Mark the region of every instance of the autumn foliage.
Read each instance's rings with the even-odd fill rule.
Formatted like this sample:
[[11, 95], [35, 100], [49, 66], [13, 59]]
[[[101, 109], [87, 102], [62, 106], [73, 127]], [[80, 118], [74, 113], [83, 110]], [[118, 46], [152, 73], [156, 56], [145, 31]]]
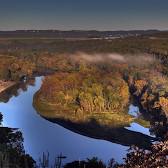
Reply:
[[58, 107], [54, 109], [60, 114], [60, 110], [68, 113], [72, 115], [81, 116], [88, 114], [98, 113], [105, 112], [122, 112], [127, 105], [129, 100], [129, 90], [126, 82], [117, 74], [110, 74], [106, 75], [102, 72], [91, 72], [87, 72], [57, 73], [51, 76], [45, 77], [41, 88], [39, 92], [39, 99], [44, 102], [48, 102], [48, 105]]

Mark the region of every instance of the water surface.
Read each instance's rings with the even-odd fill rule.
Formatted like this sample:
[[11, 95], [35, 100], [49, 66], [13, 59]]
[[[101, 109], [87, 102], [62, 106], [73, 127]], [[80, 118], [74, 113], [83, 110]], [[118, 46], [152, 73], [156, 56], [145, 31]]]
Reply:
[[[32, 81], [31, 85], [24, 85], [13, 93], [16, 95], [11, 97], [10, 93], [8, 93], [6, 103], [0, 103], [0, 109], [3, 115], [3, 126], [17, 128], [23, 133], [24, 141], [24, 147], [27, 153], [29, 154], [37, 161], [43, 152], [50, 152], [50, 157], [52, 160], [56, 156], [61, 153], [67, 157], [66, 162], [74, 160], [80, 160], [96, 156], [100, 158], [106, 162], [112, 158], [121, 163], [127, 152], [129, 146], [119, 144], [97, 139], [91, 138], [75, 133], [56, 124], [48, 121], [39, 116], [33, 107], [32, 103], [33, 99], [33, 95], [38, 91], [41, 85], [42, 81], [42, 77], [36, 77], [34, 83]], [[140, 132], [150, 136], [149, 129], [139, 125], [133, 122], [130, 126], [125, 128], [131, 131]], [[129, 109], [136, 109], [133, 106]], [[8, 96], [10, 97], [8, 102]]]

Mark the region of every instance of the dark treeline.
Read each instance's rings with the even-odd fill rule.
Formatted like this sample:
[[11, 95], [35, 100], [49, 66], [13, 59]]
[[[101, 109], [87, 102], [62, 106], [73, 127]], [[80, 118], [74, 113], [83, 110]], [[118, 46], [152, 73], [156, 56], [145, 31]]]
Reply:
[[105, 31], [87, 30], [89, 31], [81, 30], [62, 31], [58, 30], [18, 30], [14, 31], [0, 31], [0, 38], [38, 38], [36, 37], [45, 38], [102, 38], [114, 36], [125, 36], [146, 35], [155, 33], [159, 33], [161, 31], [157, 30], [140, 30], [122, 31]]
[[[25, 153], [23, 145], [23, 140], [22, 133], [16, 129], [8, 128], [0, 126], [0, 163], [0, 167], [3, 168], [35, 168], [35, 162], [31, 156]], [[0, 114], [0, 125], [1, 125], [2, 120], [3, 118], [1, 112]]]

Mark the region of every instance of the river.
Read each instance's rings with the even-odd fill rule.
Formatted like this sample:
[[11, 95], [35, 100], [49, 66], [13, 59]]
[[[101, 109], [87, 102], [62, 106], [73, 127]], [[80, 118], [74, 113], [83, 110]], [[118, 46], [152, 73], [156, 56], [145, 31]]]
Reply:
[[[8, 93], [5, 101], [0, 103], [0, 110], [3, 115], [3, 126], [7, 127], [18, 128], [22, 132], [24, 140], [24, 146], [26, 153], [30, 154], [37, 162], [40, 156], [42, 156], [43, 152], [50, 152], [50, 159], [52, 160], [61, 153], [67, 157], [64, 161], [65, 162], [76, 160], [80, 160], [96, 156], [101, 159], [107, 163], [109, 159], [113, 158], [119, 163], [124, 162], [122, 158], [126, 156], [127, 151], [130, 147], [127, 145], [123, 145], [123, 143], [115, 143], [103, 140], [91, 138], [75, 133], [56, 124], [46, 120], [39, 115], [38, 114], [33, 107], [32, 103], [33, 101], [33, 96], [39, 89], [42, 83], [42, 77], [36, 77], [34, 82], [30, 84], [26, 84], [21, 88], [17, 87], [14, 94]], [[142, 133], [142, 137], [145, 136], [150, 135], [149, 129], [144, 127], [137, 123], [131, 123], [130, 127], [125, 127], [124, 129], [133, 133]], [[130, 104], [129, 113], [133, 113], [133, 115], [138, 112], [138, 108]]]

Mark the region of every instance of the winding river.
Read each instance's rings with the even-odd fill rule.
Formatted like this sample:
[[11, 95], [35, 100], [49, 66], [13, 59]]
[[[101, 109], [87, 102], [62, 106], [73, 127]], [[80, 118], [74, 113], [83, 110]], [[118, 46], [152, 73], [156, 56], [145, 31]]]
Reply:
[[[6, 92], [3, 96], [4, 96], [3, 102], [0, 103], [0, 110], [3, 115], [3, 126], [7, 127], [18, 128], [22, 132], [24, 139], [24, 147], [27, 153], [31, 155], [36, 161], [38, 161], [43, 152], [49, 152], [52, 161], [57, 155], [61, 153], [67, 157], [64, 161], [65, 162], [76, 160], [80, 160], [96, 156], [106, 162], [110, 159], [113, 158], [120, 163], [124, 161], [122, 158], [126, 156], [127, 151], [129, 148], [129, 143], [124, 143], [124, 140], [119, 140], [116, 143], [98, 139], [91, 138], [73, 132], [61, 126], [46, 120], [40, 116], [38, 114], [33, 107], [32, 103], [33, 99], [33, 95], [38, 91], [41, 85], [43, 77], [36, 77], [35, 80], [28, 83], [23, 84]], [[130, 123], [132, 124], [128, 127], [123, 128], [123, 130], [128, 132], [128, 135], [132, 135], [136, 140], [136, 135], [150, 139], [151, 136], [148, 128], [146, 128], [137, 123]], [[130, 104], [129, 113], [136, 116], [138, 112], [138, 108]], [[122, 131], [118, 133], [121, 138], [122, 139]]]

